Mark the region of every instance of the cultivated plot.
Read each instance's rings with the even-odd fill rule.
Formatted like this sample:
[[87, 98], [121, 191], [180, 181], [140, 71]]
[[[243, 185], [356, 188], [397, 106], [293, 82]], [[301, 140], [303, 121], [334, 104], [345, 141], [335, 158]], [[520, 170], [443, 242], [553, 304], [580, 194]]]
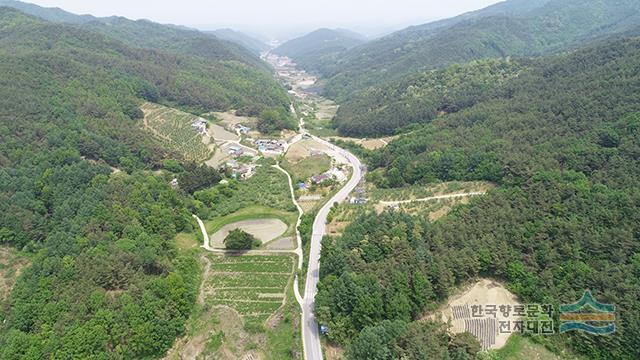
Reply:
[[192, 126], [196, 121], [201, 120], [198, 116], [160, 105], [151, 103], [145, 103], [140, 107], [144, 114], [144, 128], [153, 134], [155, 138], [162, 142], [165, 147], [178, 153], [185, 157], [185, 159], [198, 162], [203, 161], [211, 157], [211, 150], [202, 140], [202, 135], [196, 127]]
[[247, 323], [262, 325], [285, 304], [287, 287], [292, 280], [294, 268], [294, 260], [292, 256], [285, 255], [261, 256], [220, 256], [210, 255], [211, 264], [209, 276], [204, 285], [205, 303], [211, 306], [224, 306], [234, 309], [243, 319]]

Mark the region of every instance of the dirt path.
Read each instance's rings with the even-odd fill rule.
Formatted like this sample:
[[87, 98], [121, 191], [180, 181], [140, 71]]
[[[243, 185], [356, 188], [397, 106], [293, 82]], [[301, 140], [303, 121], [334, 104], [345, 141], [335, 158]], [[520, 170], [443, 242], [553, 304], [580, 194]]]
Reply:
[[391, 206], [395, 205], [406, 204], [416, 202], [423, 202], [435, 200], [446, 199], [458, 198], [465, 197], [485, 195], [487, 192], [470, 192], [466, 193], [461, 193], [435, 196], [424, 198], [408, 200], [390, 201], [380, 201], [379, 204], [386, 206]]
[[211, 267], [211, 262], [208, 258], [207, 256], [202, 256], [201, 259], [205, 262], [204, 269], [202, 277], [203, 280], [202, 280], [197, 301], [198, 304], [203, 305], [206, 303], [204, 302], [205, 296], [205, 280], [209, 278]]

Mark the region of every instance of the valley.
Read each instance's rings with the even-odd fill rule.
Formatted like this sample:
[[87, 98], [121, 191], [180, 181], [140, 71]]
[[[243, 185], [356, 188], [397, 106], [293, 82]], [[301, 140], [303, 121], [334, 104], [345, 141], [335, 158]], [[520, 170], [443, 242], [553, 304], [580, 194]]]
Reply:
[[[634, 0], [506, 0], [423, 24], [414, 20], [444, 6], [428, 1], [418, 4], [325, 3], [313, 12], [309, 4], [239, 3], [159, 4], [139, 10], [154, 19], [162, 7], [176, 25], [119, 16], [82, 15], [14, 0], [0, 0], [0, 225], [0, 359], [401, 360], [445, 359], [450, 360], [629, 360], [639, 358], [640, 296], [640, 6]], [[402, 14], [404, 25], [389, 33], [377, 17], [375, 29], [368, 29], [364, 20], [382, 8], [389, 19]], [[187, 26], [185, 20], [221, 18], [253, 24], [244, 28]], [[305, 14], [322, 19], [322, 10], [361, 32], [316, 26]]]

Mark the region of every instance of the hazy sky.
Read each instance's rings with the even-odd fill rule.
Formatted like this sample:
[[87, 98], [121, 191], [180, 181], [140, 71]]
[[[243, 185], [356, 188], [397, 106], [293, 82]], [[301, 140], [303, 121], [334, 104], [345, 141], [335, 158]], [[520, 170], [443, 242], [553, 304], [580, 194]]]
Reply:
[[318, 27], [343, 27], [372, 34], [452, 16], [465, 12], [485, 7], [500, 0], [307, 0], [182, 0], [178, 1], [156, 0], [24, 0], [41, 6], [58, 7], [74, 13], [101, 16], [118, 15], [133, 19], [144, 18], [159, 22], [197, 27], [203, 29], [215, 29], [223, 27], [230, 27], [242, 30], [257, 32], [272, 36], [281, 37], [288, 32], [299, 32], [311, 30]]

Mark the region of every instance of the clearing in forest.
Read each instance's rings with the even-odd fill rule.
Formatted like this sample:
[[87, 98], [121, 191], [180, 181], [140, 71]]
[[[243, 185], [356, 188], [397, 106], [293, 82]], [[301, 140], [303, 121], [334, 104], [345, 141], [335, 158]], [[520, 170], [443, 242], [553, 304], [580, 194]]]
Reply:
[[185, 159], [198, 162], [204, 161], [211, 157], [211, 149], [203, 141], [203, 135], [192, 125], [198, 121], [207, 121], [195, 115], [157, 104], [147, 102], [140, 107], [144, 114], [144, 128], [151, 133], [168, 149], [172, 150], [182, 155]]
[[[522, 318], [516, 316], [515, 307], [520, 305], [516, 297], [501, 284], [489, 279], [482, 279], [477, 282], [459, 294], [451, 297], [448, 301], [446, 307], [433, 317], [447, 323], [451, 323], [451, 331], [455, 333], [469, 332], [477, 338], [484, 350], [502, 348], [507, 342], [511, 334], [499, 330], [502, 323], [508, 323], [510, 327]], [[511, 310], [507, 312], [500, 311], [501, 306]], [[488, 310], [496, 308], [495, 312]]]
[[10, 293], [15, 281], [22, 271], [25, 268], [29, 265], [29, 261], [25, 258], [18, 254], [16, 250], [4, 246], [0, 248], [0, 303], [6, 299]]
[[377, 212], [381, 214], [384, 210], [393, 209], [401, 210], [413, 215], [426, 217], [433, 221], [437, 220], [447, 214], [454, 206], [469, 203], [473, 197], [483, 195], [495, 186], [486, 182], [447, 182], [429, 186], [420, 186], [418, 185], [395, 189], [382, 189], [372, 188], [370, 192], [370, 200]]

